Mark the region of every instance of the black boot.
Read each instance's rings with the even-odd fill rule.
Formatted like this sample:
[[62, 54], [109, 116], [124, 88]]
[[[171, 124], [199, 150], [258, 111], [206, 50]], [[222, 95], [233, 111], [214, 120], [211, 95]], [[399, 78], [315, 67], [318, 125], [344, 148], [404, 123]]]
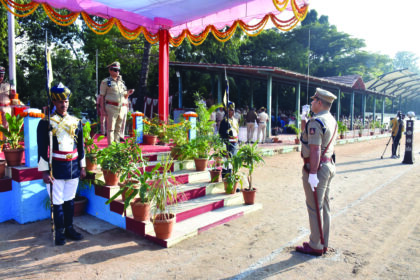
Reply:
[[65, 237], [69, 239], [78, 241], [83, 239], [83, 235], [79, 233], [74, 229], [73, 224], [74, 206], [74, 202], [75, 201], [71, 200], [69, 201], [65, 201], [63, 206], [64, 212], [64, 221], [65, 233]]
[[63, 245], [67, 242], [65, 240], [64, 229], [64, 222], [63, 205], [53, 205], [54, 218], [55, 232], [55, 245]]

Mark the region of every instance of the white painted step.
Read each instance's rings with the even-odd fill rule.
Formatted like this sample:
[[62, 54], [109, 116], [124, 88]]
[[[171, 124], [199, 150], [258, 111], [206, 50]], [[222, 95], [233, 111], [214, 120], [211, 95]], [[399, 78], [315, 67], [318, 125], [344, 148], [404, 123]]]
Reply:
[[[218, 225], [226, 223], [234, 219], [241, 217], [245, 215], [256, 211], [262, 209], [262, 204], [246, 205], [242, 204], [233, 206], [220, 208], [216, 210], [209, 212], [203, 214], [183, 221], [175, 224], [174, 229], [170, 238], [165, 240], [159, 240], [156, 242], [165, 247], [170, 247], [180, 242], [189, 238], [197, 235], [202, 232]], [[147, 234], [156, 240], [154, 231], [152, 231], [147, 233], [146, 238]]]

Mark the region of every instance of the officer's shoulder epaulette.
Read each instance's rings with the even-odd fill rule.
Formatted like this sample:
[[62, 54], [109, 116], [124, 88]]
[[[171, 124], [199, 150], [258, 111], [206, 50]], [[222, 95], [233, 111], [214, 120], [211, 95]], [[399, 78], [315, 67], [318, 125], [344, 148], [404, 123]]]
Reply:
[[326, 128], [324, 122], [319, 118], [313, 117], [311, 118], [310, 118], [308, 122], [306, 124], [305, 129], [307, 133], [308, 129], [308, 124], [312, 121], [313, 121], [319, 124], [320, 125], [323, 132], [324, 134], [326, 130]]

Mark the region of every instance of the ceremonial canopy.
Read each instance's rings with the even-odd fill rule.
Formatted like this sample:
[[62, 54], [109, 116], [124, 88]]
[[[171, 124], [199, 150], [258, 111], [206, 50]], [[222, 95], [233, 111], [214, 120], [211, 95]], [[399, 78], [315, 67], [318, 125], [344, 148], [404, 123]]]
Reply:
[[21, 4], [11, 0], [0, 0], [8, 11], [19, 17], [25, 17], [42, 7], [51, 20], [60, 25], [66, 26], [72, 24], [81, 16], [88, 27], [97, 34], [104, 35], [116, 26], [126, 39], [132, 40], [143, 34], [146, 40], [152, 44], [159, 43], [159, 115], [161, 119], [166, 120], [168, 115], [169, 75], [169, 44], [175, 47], [180, 45], [186, 39], [195, 45], [202, 44], [210, 33], [219, 41], [224, 42], [230, 39], [239, 27], [249, 36], [256, 36], [264, 29], [269, 21], [277, 28], [283, 31], [289, 31], [305, 18], [308, 10], [308, 0], [168, 0], [128, 0], [124, 1], [106, 0], [43, 0], [31, 1]]

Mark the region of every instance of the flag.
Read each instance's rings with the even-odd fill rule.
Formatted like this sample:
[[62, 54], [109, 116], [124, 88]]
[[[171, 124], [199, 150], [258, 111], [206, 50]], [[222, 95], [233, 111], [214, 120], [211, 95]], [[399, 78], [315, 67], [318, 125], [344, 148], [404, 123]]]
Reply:
[[225, 82], [226, 84], [225, 91], [223, 99], [223, 104], [226, 109], [226, 111], [228, 110], [229, 94], [229, 85], [226, 71], [226, 67], [225, 70]]
[[49, 96], [51, 95], [50, 88], [51, 90], [51, 85], [53, 80], [53, 76], [51, 60], [51, 51], [50, 49], [46, 47], [46, 63], [45, 67], [46, 69], [47, 81], [46, 85], [48, 94]]

